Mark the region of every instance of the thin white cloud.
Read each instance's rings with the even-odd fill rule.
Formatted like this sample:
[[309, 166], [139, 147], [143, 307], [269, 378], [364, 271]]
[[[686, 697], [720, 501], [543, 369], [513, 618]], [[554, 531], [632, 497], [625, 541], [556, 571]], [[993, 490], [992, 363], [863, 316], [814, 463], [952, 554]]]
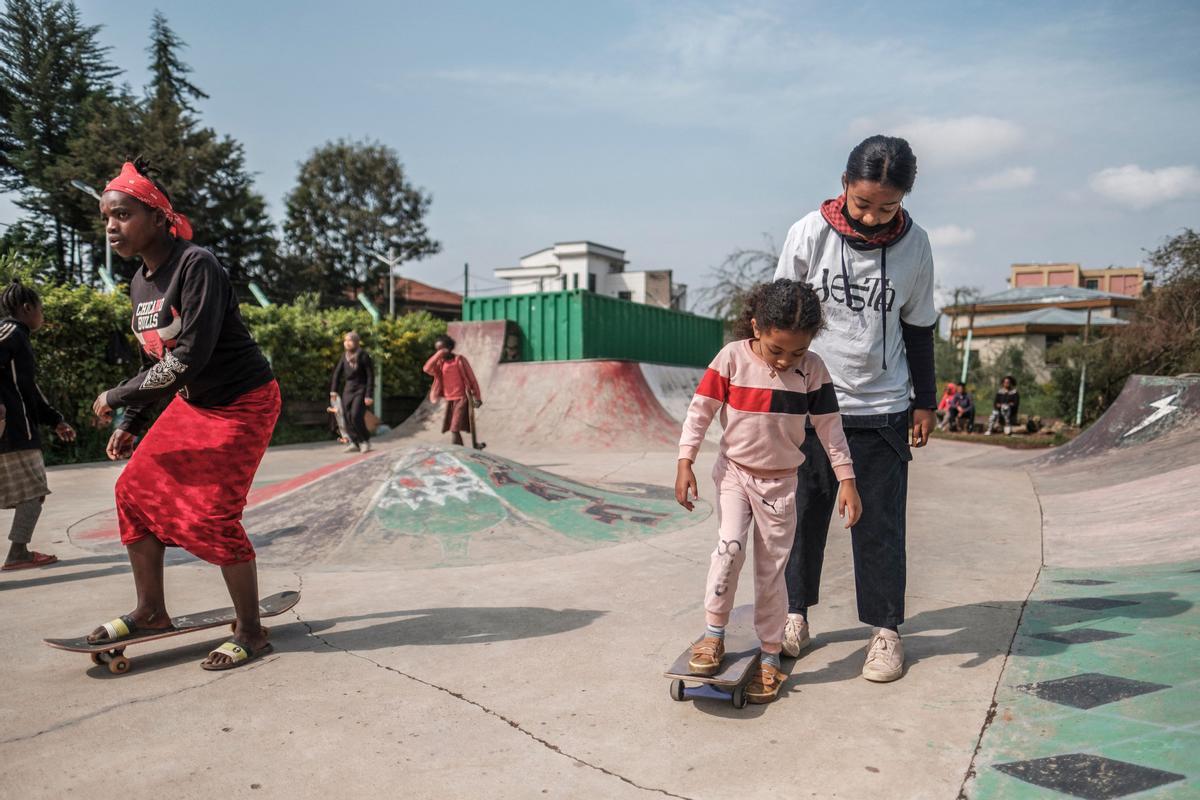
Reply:
[[1181, 198], [1200, 195], [1200, 172], [1195, 165], [1170, 166], [1155, 170], [1146, 170], [1134, 163], [1122, 166], [1106, 168], [1092, 175], [1089, 184], [1094, 191], [1115, 203], [1140, 210]]
[[1006, 119], [976, 115], [940, 118], [927, 117], [912, 119], [888, 126], [881, 124], [879, 120], [860, 118], [851, 123], [851, 133], [857, 136], [883, 132], [903, 137], [909, 141], [917, 155], [919, 166], [953, 167], [990, 161], [1017, 148], [1025, 139], [1024, 130], [1016, 123]]
[[976, 238], [975, 230], [951, 224], [931, 228], [927, 230], [930, 242], [935, 248], [947, 248], [960, 246], [972, 243]]
[[975, 187], [984, 190], [1004, 190], [1028, 187], [1034, 183], [1036, 178], [1036, 170], [1032, 167], [1014, 167], [983, 177], [975, 182]]

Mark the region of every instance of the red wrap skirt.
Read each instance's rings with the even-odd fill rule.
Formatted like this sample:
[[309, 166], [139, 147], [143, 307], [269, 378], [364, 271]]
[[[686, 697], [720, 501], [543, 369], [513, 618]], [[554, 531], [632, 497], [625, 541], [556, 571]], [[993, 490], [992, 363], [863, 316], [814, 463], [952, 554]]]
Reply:
[[200, 408], [176, 396], [144, 436], [116, 484], [116, 502], [122, 543], [127, 545], [151, 535], [167, 546], [179, 546], [203, 560], [221, 566], [252, 561], [256, 555], [240, 521], [251, 484], [271, 438], [282, 405], [278, 384], [273, 380], [220, 408]]

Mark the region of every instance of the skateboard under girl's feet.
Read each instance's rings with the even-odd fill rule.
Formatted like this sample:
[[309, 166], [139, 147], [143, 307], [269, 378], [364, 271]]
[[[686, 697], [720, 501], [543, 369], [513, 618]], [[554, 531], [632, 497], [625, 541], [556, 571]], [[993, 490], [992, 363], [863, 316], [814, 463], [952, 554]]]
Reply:
[[[44, 643], [56, 649], [89, 654], [94, 665], [106, 665], [111, 674], [119, 674], [129, 671], [131, 664], [130, 659], [124, 656], [124, 651], [130, 644], [137, 644], [232, 624], [236, 622], [236, 613], [231, 606], [171, 618], [172, 628], [167, 630], [145, 631], [114, 641], [89, 642], [86, 636], [61, 639], [43, 639]], [[301, 597], [297, 591], [285, 591], [261, 599], [259, 603], [260, 616], [264, 618], [280, 615], [294, 607]]]
[[[690, 670], [689, 665], [692, 655], [692, 649], [690, 644], [663, 675], [672, 680], [670, 686], [670, 696], [677, 701], [698, 697], [729, 699], [735, 708], [742, 709], [746, 704], [745, 688], [759, 667], [759, 642], [747, 635], [726, 637], [726, 652], [718, 671], [710, 676], [695, 675]], [[703, 687], [688, 687], [687, 683], [701, 684]]]

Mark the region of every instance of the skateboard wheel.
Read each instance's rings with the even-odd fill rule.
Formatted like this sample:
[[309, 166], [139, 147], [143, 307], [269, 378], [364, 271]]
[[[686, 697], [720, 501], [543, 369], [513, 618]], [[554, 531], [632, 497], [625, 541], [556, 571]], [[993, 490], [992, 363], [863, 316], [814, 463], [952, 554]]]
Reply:
[[122, 655], [118, 654], [112, 658], [108, 665], [110, 673], [115, 674], [121, 674], [127, 672], [130, 667], [130, 660]]
[[731, 698], [732, 705], [737, 709], [745, 708], [747, 701], [745, 694], [745, 688], [742, 686], [738, 686], [733, 690]]
[[676, 679], [671, 682], [669, 691], [672, 698], [677, 701], [683, 701], [685, 698], [685, 685], [683, 680], [679, 679]]
[[106, 662], [103, 657], [103, 653], [95, 652], [90, 654], [91, 661], [94, 665], [99, 666], [104, 665]]

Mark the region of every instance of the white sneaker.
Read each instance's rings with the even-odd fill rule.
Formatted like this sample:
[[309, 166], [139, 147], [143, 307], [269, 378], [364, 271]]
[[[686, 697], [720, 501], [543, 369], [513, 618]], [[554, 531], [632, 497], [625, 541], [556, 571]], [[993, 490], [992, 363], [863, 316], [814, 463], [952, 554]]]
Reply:
[[343, 452], [350, 453], [359, 452], [359, 445], [351, 443], [344, 448]]
[[359, 452], [364, 453], [370, 452], [372, 449], [371, 445], [369, 441], [364, 441], [358, 445]]
[[873, 636], [862, 672], [863, 678], [876, 682], [888, 682], [896, 680], [903, 674], [904, 660], [903, 646], [899, 634], [888, 629], [881, 628]]
[[789, 657], [796, 658], [811, 642], [810, 630], [807, 620], [802, 616], [789, 614], [785, 627], [782, 648], [783, 653]]
[[1012, 426], [1008, 425], [1006, 425], [1004, 429], [1005, 434], [1009, 436], [1013, 435], [1012, 434]]

